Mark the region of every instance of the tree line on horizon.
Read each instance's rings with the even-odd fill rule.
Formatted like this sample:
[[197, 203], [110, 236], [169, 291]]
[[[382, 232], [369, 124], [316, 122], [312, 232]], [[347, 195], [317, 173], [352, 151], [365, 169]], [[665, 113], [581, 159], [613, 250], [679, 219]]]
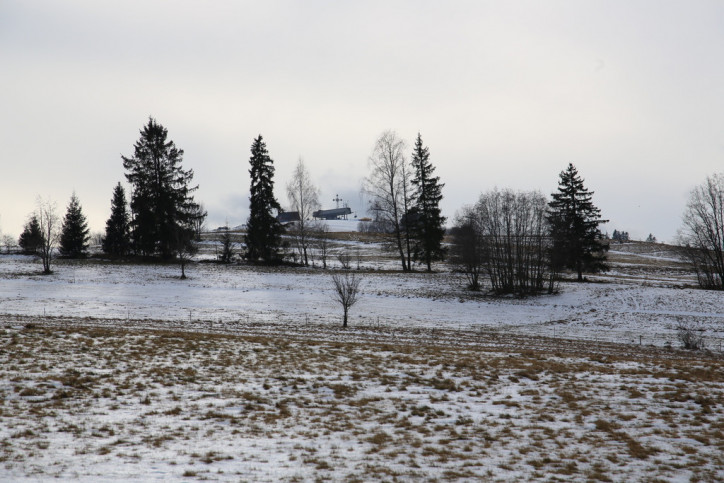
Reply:
[[[470, 289], [480, 289], [480, 277], [485, 276], [493, 292], [525, 295], [554, 290], [554, 283], [564, 269], [573, 271], [580, 282], [585, 274], [606, 270], [607, 243], [599, 228], [605, 221], [573, 164], [560, 173], [558, 189], [549, 200], [539, 192], [491, 191], [482, 194], [475, 205], [463, 207], [454, 219], [449, 248], [443, 241], [447, 229], [439, 206], [444, 185], [435, 174], [429, 151], [418, 133], [408, 162], [406, 142], [390, 129], [378, 137], [368, 161], [370, 171], [362, 187], [369, 199], [370, 227], [388, 240], [388, 248], [397, 254], [403, 271], [412, 271], [414, 262], [432, 272], [432, 263], [447, 258], [467, 277]], [[132, 156], [122, 156], [126, 179], [132, 188], [129, 201], [120, 182], [112, 189], [111, 212], [102, 241], [103, 252], [117, 258], [132, 256], [180, 260], [184, 278], [184, 265], [194, 253], [207, 212], [194, 199], [193, 170], [182, 169], [183, 152], [168, 137], [168, 131], [152, 117], [142, 128]], [[284, 210], [274, 195], [274, 165], [261, 134], [250, 145], [250, 210], [245, 237], [245, 258], [252, 263], [282, 263], [286, 242], [281, 235], [292, 241], [294, 258], [307, 267], [311, 261], [311, 241], [325, 233], [310, 217], [319, 206], [319, 193], [301, 157], [286, 188], [291, 211], [298, 213], [298, 221], [285, 228], [276, 216]], [[722, 289], [724, 279], [724, 177], [715, 175], [691, 193], [680, 242], [704, 287]], [[39, 199], [37, 209], [30, 217], [18, 241], [23, 251], [40, 255], [45, 273], [50, 273], [50, 263], [56, 243], [61, 256], [72, 258], [87, 256], [90, 234], [78, 197], [73, 193], [61, 224], [53, 203]], [[232, 244], [227, 231], [221, 261], [231, 261]], [[616, 232], [614, 238], [622, 242], [628, 238], [628, 232]]]

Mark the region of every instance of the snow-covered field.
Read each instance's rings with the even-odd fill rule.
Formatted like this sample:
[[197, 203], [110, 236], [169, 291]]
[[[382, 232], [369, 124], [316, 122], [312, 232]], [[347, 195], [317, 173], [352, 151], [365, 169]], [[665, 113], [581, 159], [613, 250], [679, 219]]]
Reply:
[[[351, 323], [358, 326], [427, 327], [467, 330], [485, 329], [557, 337], [656, 345], [675, 344], [677, 323], [684, 322], [705, 330], [712, 349], [718, 349], [724, 334], [724, 301], [721, 293], [694, 289], [691, 275], [667, 266], [637, 265], [628, 261], [615, 264], [608, 275], [595, 278], [601, 283], [563, 283], [558, 294], [525, 299], [496, 299], [466, 292], [463, 279], [442, 266], [440, 272], [404, 274], [375, 270], [362, 270], [362, 299], [351, 311]], [[338, 324], [342, 312], [332, 299], [332, 284], [329, 272], [318, 269], [272, 269], [199, 263], [188, 268], [189, 280], [179, 280], [179, 267], [172, 265], [130, 265], [91, 261], [82, 262], [58, 261], [54, 275], [38, 275], [38, 264], [31, 256], [0, 257], [0, 315], [80, 317], [119, 320], [161, 320], [182, 325], [201, 323], [232, 331], [237, 325], [249, 322], [262, 322], [266, 324]]]
[[[584, 284], [563, 283], [558, 294], [526, 299], [495, 299], [466, 292], [463, 280], [441, 264], [437, 273], [402, 274], [378, 269], [390, 260], [375, 254], [379, 246], [341, 241], [336, 246], [360, 247], [363, 299], [352, 309], [349, 330], [340, 329], [341, 310], [332, 299], [331, 275], [320, 269], [278, 269], [196, 263], [188, 267], [189, 280], [180, 280], [178, 266], [59, 261], [52, 276], [40, 276], [38, 262], [23, 256], [0, 256], [0, 480], [143, 480], [204, 479], [230, 481], [387, 480], [599, 480], [724, 481], [724, 371], [720, 345], [724, 332], [724, 304], [721, 293], [692, 289], [693, 277], [670, 251], [645, 244], [612, 248], [613, 271]], [[711, 352], [694, 353], [677, 350], [676, 324], [685, 323], [703, 329]]]

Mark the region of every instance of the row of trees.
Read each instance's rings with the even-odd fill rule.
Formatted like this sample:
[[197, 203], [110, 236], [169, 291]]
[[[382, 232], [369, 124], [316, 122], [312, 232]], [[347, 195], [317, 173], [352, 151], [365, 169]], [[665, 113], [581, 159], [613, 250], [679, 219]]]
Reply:
[[[538, 193], [493, 192], [482, 195], [475, 207], [466, 208], [457, 220], [455, 247], [456, 258], [470, 278], [470, 288], [479, 288], [479, 274], [486, 273], [495, 292], [527, 294], [542, 291], [546, 282], [550, 291], [555, 274], [563, 268], [576, 269], [580, 281], [583, 271], [595, 271], [605, 268], [598, 225], [603, 222], [574, 167], [570, 165], [561, 175], [559, 190], [547, 206], [544, 197]], [[132, 253], [144, 256], [176, 257], [181, 261], [183, 278], [185, 261], [194, 251], [193, 239], [207, 213], [193, 200], [192, 171], [181, 168], [183, 154], [167, 136], [167, 130], [151, 117], [141, 131], [132, 157], [122, 157], [127, 179], [132, 187], [130, 204], [120, 183], [114, 189], [102, 247], [107, 254], [122, 256]], [[377, 140], [369, 160], [370, 172], [364, 188], [371, 200], [370, 209], [378, 226], [387, 233], [405, 271], [412, 270], [412, 262], [423, 263], [430, 272], [432, 262], [444, 258], [444, 219], [439, 208], [443, 185], [435, 174], [429, 151], [418, 133], [409, 164], [405, 156], [406, 143], [393, 131], [384, 131]], [[282, 208], [274, 195], [274, 165], [260, 134], [252, 143], [250, 161], [250, 212], [245, 236], [246, 256], [250, 261], [279, 262], [283, 229], [277, 217]], [[289, 232], [303, 265], [309, 265], [312, 244], [325, 239], [323, 229], [310, 220], [313, 211], [319, 207], [319, 194], [301, 158], [286, 189], [290, 207], [300, 216]], [[21, 238], [21, 245], [29, 251], [38, 251], [48, 272], [57, 223], [52, 208], [47, 205], [32, 217]], [[88, 246], [88, 228], [78, 200], [74, 193], [68, 208], [60, 237], [61, 254], [73, 257], [84, 256]], [[228, 232], [222, 259], [231, 260], [231, 244]]]
[[[168, 140], [167, 130], [150, 117], [148, 122], [140, 132], [141, 136], [134, 146], [134, 155], [130, 157], [122, 156], [126, 177], [132, 188], [130, 202], [126, 200], [125, 191], [119, 182], [114, 189], [111, 204], [111, 214], [107, 222], [102, 244], [103, 251], [109, 255], [122, 257], [131, 254], [143, 256], [159, 256], [165, 260], [177, 256], [182, 261], [182, 278], [184, 262], [196, 250], [192, 242], [207, 215], [204, 209], [194, 201], [193, 193], [199, 186], [192, 186], [193, 170], [184, 170], [181, 166], [184, 150], [177, 149], [173, 141]], [[38, 254], [43, 261], [44, 273], [49, 273], [54, 248], [57, 244], [62, 256], [77, 258], [87, 255], [89, 240], [89, 229], [78, 198], [73, 194], [61, 227], [59, 223], [54, 204], [39, 199], [37, 210], [32, 214], [19, 239], [19, 244], [24, 252]]]
[[605, 252], [609, 249], [598, 227], [607, 221], [600, 218], [600, 211], [592, 202], [593, 192], [588, 191], [574, 166], [571, 164], [561, 173], [557, 192], [553, 193], [549, 202], [541, 192], [520, 192], [495, 190], [482, 194], [475, 205], [463, 209], [456, 219], [456, 225], [453, 231], [453, 260], [467, 277], [470, 289], [480, 290], [482, 276], [487, 277], [492, 291], [499, 294], [510, 293], [523, 296], [547, 290], [552, 293], [557, 275], [564, 269], [575, 270], [579, 281], [583, 280], [583, 273], [607, 270]]
[[[371, 172], [365, 183], [365, 191], [371, 198], [370, 211], [374, 214], [377, 225], [389, 236], [398, 253], [404, 271], [411, 270], [413, 262], [422, 263], [430, 272], [432, 262], [443, 258], [445, 252], [442, 242], [445, 232], [445, 218], [441, 216], [439, 205], [442, 198], [442, 184], [434, 174], [435, 167], [431, 164], [429, 149], [425, 147], [419, 133], [409, 163], [405, 156], [406, 144], [394, 131], [386, 131], [378, 138], [369, 161]], [[275, 214], [281, 211], [281, 206], [274, 196], [274, 167], [261, 134], [251, 145], [250, 170], [250, 212], [245, 240], [249, 261], [279, 262], [282, 228]], [[298, 219], [288, 230], [303, 265], [308, 265], [311, 257], [310, 247], [316, 235], [324, 229], [311, 220], [313, 211], [319, 208], [319, 190], [313, 183], [304, 162], [300, 159], [286, 190], [291, 211], [298, 213]]]
[[[485, 274], [495, 292], [526, 294], [552, 289], [557, 274], [566, 269], [573, 270], [582, 281], [584, 272], [593, 273], [606, 269], [606, 245], [599, 229], [603, 221], [575, 167], [571, 163], [560, 175], [558, 190], [548, 200], [538, 192], [517, 193], [509, 190], [485, 192], [474, 206], [463, 209], [456, 219], [453, 248], [455, 261], [468, 276], [471, 288], [480, 288], [480, 276]], [[194, 199], [193, 170], [182, 169], [183, 150], [178, 149], [163, 126], [150, 117], [134, 147], [133, 157], [121, 156], [131, 190], [129, 202], [120, 183], [114, 187], [110, 215], [102, 242], [103, 251], [116, 256], [137, 255], [179, 259], [183, 264], [195, 250], [193, 241], [200, 233], [207, 212]], [[406, 155], [407, 144], [393, 130], [381, 133], [369, 158], [370, 173], [363, 183], [377, 227], [387, 234], [405, 272], [416, 262], [431, 270], [431, 263], [444, 257], [445, 220], [439, 208], [443, 188], [419, 132], [408, 162]], [[702, 287], [724, 289], [724, 175], [713, 175], [691, 193], [679, 239], [684, 255], [692, 262]], [[276, 215], [282, 210], [274, 195], [274, 167], [261, 134], [252, 143], [250, 161], [250, 211], [245, 238], [247, 258], [252, 261], [280, 262], [283, 228]], [[43, 261], [43, 271], [49, 273], [54, 247], [58, 245], [61, 256], [85, 257], [89, 242], [89, 230], [78, 197], [73, 193], [61, 223], [53, 203], [40, 200], [18, 241], [25, 253], [37, 253]], [[304, 162], [300, 159], [286, 190], [290, 208], [300, 216], [287, 232], [303, 265], [313, 262], [313, 246], [324, 240], [322, 251], [326, 254], [325, 228], [311, 221], [312, 212], [319, 208], [319, 190], [313, 183]], [[616, 238], [628, 239], [628, 232], [615, 232]]]

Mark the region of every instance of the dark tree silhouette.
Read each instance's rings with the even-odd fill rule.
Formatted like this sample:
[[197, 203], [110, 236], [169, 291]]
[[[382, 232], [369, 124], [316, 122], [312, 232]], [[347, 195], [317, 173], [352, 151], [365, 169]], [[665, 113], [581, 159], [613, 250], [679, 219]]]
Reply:
[[24, 254], [29, 255], [37, 254], [43, 242], [43, 239], [37, 215], [34, 213], [24, 227], [24, 229], [19, 238], [18, 243]]
[[133, 158], [122, 157], [127, 179], [132, 186], [131, 203], [132, 218], [131, 223], [134, 250], [141, 255], [159, 255], [164, 258], [171, 258], [176, 252], [179, 230], [189, 230], [193, 233], [199, 216], [206, 216], [194, 200], [192, 194], [199, 186], [192, 186], [193, 170], [184, 170], [181, 166], [184, 151], [177, 149], [173, 141], [167, 141], [167, 130], [150, 117], [148, 122], [140, 132], [141, 138], [135, 143]]
[[85, 215], [83, 214], [81, 206], [75, 193], [73, 193], [70, 201], [62, 224], [59, 247], [61, 255], [71, 258], [86, 257], [90, 238], [89, 233], [90, 233]]
[[219, 256], [219, 260], [223, 263], [229, 264], [233, 260], [234, 254], [234, 244], [229, 227], [227, 222], [223, 233], [221, 237], [222, 247], [221, 255]]
[[414, 173], [411, 182], [414, 188], [413, 197], [413, 209], [409, 211], [407, 219], [411, 226], [413, 245], [413, 254], [415, 260], [426, 265], [428, 272], [432, 270], [431, 265], [432, 261], [444, 259], [445, 251], [442, 243], [445, 232], [445, 217], [441, 216], [439, 204], [442, 199], [442, 187], [445, 185], [440, 183], [440, 178], [434, 175], [435, 168], [429, 161], [429, 149], [423, 146], [421, 135], [418, 133], [412, 156], [412, 166]]
[[130, 225], [130, 216], [128, 212], [125, 192], [120, 182], [114, 188], [111, 204], [111, 214], [106, 223], [106, 229], [105, 236], [102, 243], [103, 251], [110, 255], [122, 257], [130, 253], [131, 246]]
[[249, 171], [251, 179], [250, 194], [250, 213], [247, 223], [247, 231], [245, 237], [245, 241], [247, 248], [247, 258], [252, 261], [257, 261], [261, 259], [268, 263], [273, 263], [279, 260], [279, 251], [282, 228], [274, 212], [280, 211], [280, 206], [273, 193], [274, 183], [273, 178], [275, 169], [272, 162], [261, 134], [252, 142], [250, 162], [251, 167]]
[[608, 248], [598, 227], [609, 220], [600, 219], [600, 210], [591, 202], [593, 193], [588, 191], [574, 166], [570, 163], [565, 171], [560, 172], [558, 191], [551, 195], [553, 199], [549, 202], [548, 219], [552, 241], [551, 262], [554, 271], [558, 273], [564, 268], [575, 270], [579, 282], [583, 280], [583, 272], [594, 273], [607, 270], [606, 255]]

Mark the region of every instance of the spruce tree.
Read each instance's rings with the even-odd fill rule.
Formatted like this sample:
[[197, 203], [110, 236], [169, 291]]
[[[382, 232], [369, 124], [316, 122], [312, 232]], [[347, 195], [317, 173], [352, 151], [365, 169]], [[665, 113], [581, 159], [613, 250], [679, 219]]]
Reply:
[[552, 243], [551, 254], [551, 264], [554, 271], [558, 272], [565, 268], [573, 270], [577, 273], [578, 281], [583, 281], [583, 271], [593, 273], [608, 270], [605, 254], [608, 248], [598, 227], [609, 220], [600, 219], [600, 211], [591, 201], [594, 193], [585, 188], [582, 179], [573, 165], [569, 164], [566, 170], [561, 172], [557, 192], [551, 195], [553, 199], [548, 204], [549, 209], [547, 218], [549, 223]]
[[134, 156], [129, 158], [122, 156], [124, 167], [127, 171], [126, 177], [132, 188], [130, 207], [132, 214], [131, 226], [134, 250], [141, 255], [159, 255], [164, 258], [169, 258], [176, 253], [180, 229], [193, 231], [196, 218], [206, 215], [194, 201], [192, 194], [199, 186], [191, 186], [193, 178], [193, 170], [184, 170], [181, 166], [184, 151], [176, 148], [174, 142], [167, 139], [168, 131], [151, 117], [147, 123], [140, 132], [141, 136], [134, 146]]
[[221, 254], [219, 258], [221, 262], [226, 264], [230, 263], [233, 259], [234, 253], [234, 245], [230, 230], [228, 226], [228, 220], [224, 228], [224, 232], [221, 238], [222, 245], [222, 249]]
[[252, 143], [250, 162], [251, 167], [249, 171], [251, 179], [250, 192], [250, 213], [247, 223], [247, 231], [245, 237], [248, 260], [255, 261], [262, 259], [266, 262], [278, 262], [282, 228], [272, 210], [280, 211], [280, 206], [273, 193], [273, 177], [275, 169], [273, 165], [273, 161], [269, 156], [263, 139], [260, 134]]
[[32, 215], [28, 222], [26, 224], [23, 231], [19, 237], [18, 244], [21, 248], [24, 254], [36, 254], [43, 243], [43, 237], [38, 219], [36, 215]]
[[89, 230], [86, 218], [82, 211], [79, 201], [75, 193], [73, 193], [66, 212], [62, 225], [59, 248], [61, 255], [71, 258], [77, 258], [86, 256], [89, 242]]
[[412, 164], [414, 172], [412, 183], [414, 190], [414, 205], [407, 217], [411, 225], [414, 244], [413, 251], [415, 260], [426, 265], [427, 271], [431, 271], [431, 262], [444, 258], [445, 252], [442, 242], [445, 232], [445, 217], [441, 216], [439, 204], [442, 199], [442, 184], [439, 177], [433, 176], [435, 168], [429, 161], [429, 149], [423, 145], [419, 132], [412, 155]]
[[130, 227], [130, 216], [128, 212], [125, 191], [119, 181], [114, 189], [111, 204], [111, 214], [106, 223], [106, 230], [102, 245], [103, 250], [106, 254], [123, 257], [129, 253], [131, 248]]

